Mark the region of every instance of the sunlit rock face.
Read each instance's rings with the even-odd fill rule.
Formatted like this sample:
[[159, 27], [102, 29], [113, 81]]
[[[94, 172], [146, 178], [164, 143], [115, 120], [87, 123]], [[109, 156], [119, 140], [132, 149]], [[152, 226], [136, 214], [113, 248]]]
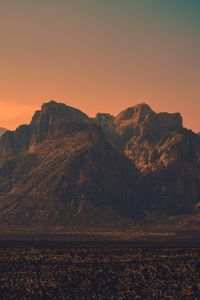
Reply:
[[145, 172], [155, 160], [156, 153], [155, 149], [155, 145], [168, 136], [173, 132], [183, 128], [181, 115], [178, 113], [173, 114], [165, 113], [156, 113], [146, 104], [140, 104], [133, 107], [128, 108], [115, 117], [107, 118], [107, 122], [103, 117], [99, 118], [99, 113], [96, 118], [97, 122], [103, 126], [111, 141], [116, 145], [130, 158], [135, 161], [136, 165], [141, 172]]
[[143, 176], [144, 193], [143, 195], [144, 207], [152, 211], [158, 211], [169, 214], [178, 214], [187, 213], [191, 211], [196, 203], [200, 200], [200, 171], [199, 167], [200, 145], [200, 139], [198, 135], [184, 128], [181, 115], [177, 113], [172, 114], [168, 113], [156, 113], [146, 104], [140, 104], [122, 111], [118, 116], [110, 118], [106, 124], [103, 120], [97, 117], [97, 122], [102, 125], [110, 141], [118, 147], [126, 156], [132, 160]]

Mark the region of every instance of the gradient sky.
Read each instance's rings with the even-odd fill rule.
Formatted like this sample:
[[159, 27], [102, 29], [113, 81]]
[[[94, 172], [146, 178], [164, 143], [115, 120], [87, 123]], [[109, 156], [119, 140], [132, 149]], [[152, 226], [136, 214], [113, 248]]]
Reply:
[[181, 112], [184, 118], [184, 125], [200, 132], [200, 0], [33, 0], [0, 0], [0, 127], [13, 129], [19, 124], [29, 122], [34, 111], [39, 108], [42, 103], [54, 99], [79, 108], [91, 116], [95, 115], [97, 111], [116, 114], [123, 109], [141, 102], [147, 102], [156, 111]]

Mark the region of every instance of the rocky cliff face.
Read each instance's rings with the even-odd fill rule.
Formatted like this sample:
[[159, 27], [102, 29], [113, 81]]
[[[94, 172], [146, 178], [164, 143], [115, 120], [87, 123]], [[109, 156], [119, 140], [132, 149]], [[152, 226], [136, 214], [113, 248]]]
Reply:
[[97, 117], [97, 121], [104, 129], [111, 142], [117, 146], [126, 156], [132, 160], [138, 169], [143, 175], [143, 184], [145, 188], [143, 196], [143, 206], [152, 211], [158, 211], [169, 214], [180, 214], [190, 212], [200, 199], [200, 171], [199, 167], [200, 143], [200, 139], [198, 135], [184, 128], [183, 127], [181, 115], [177, 113], [173, 114], [165, 113], [156, 113], [146, 104], [139, 104], [139, 105], [129, 108], [121, 112], [118, 116], [110, 118], [109, 125], [104, 123], [101, 118]]
[[1, 159], [0, 176], [0, 224], [22, 224], [95, 226], [107, 226], [117, 224], [126, 223], [139, 217], [140, 211], [138, 184], [139, 173], [130, 161], [108, 142], [101, 128], [80, 111], [64, 105], [51, 102], [42, 106], [41, 111], [36, 112], [30, 124], [19, 128], [14, 132], [9, 132], [1, 139], [0, 146]]
[[[120, 113], [116, 117], [112, 116], [106, 119], [107, 120], [105, 123], [105, 114], [97, 114], [96, 119], [99, 124], [104, 128], [106, 133], [114, 144], [118, 146], [127, 156], [139, 163], [139, 159], [135, 159], [136, 152], [138, 152], [134, 144], [137, 146], [143, 145], [144, 146], [148, 144], [149, 147], [154, 145], [166, 137], [171, 133], [183, 127], [182, 123], [182, 119], [181, 115], [177, 113], [173, 114], [165, 113], [155, 113], [148, 105], [143, 103], [129, 108], [125, 110]], [[138, 165], [138, 167], [142, 172], [146, 168], [148, 163], [147, 159], [148, 151], [144, 150], [144, 154], [143, 156], [140, 149], [139, 151], [143, 165]]]
[[30, 124], [21, 126], [15, 131], [8, 131], [0, 138], [0, 224], [93, 226], [116, 226], [122, 224], [134, 223], [145, 219], [145, 214], [176, 215], [185, 214], [199, 216], [198, 210], [200, 198], [200, 136], [183, 127], [181, 114], [156, 113], [146, 104], [142, 104], [126, 109], [116, 117], [109, 114], [97, 114], [96, 118], [92, 119], [80, 111], [68, 106], [52, 101], [43, 105], [40, 111], [35, 113]]
[[72, 131], [82, 127], [83, 123], [85, 125], [91, 123], [90, 119], [85, 114], [78, 110], [60, 103], [56, 103], [55, 101], [51, 101], [48, 103], [44, 103], [40, 111], [36, 111], [29, 125], [23, 125], [17, 128], [16, 132], [7, 131], [5, 135], [1, 138], [0, 143], [0, 164], [4, 161], [24, 154], [27, 152], [31, 153], [42, 142], [48, 139], [54, 138], [68, 133]]

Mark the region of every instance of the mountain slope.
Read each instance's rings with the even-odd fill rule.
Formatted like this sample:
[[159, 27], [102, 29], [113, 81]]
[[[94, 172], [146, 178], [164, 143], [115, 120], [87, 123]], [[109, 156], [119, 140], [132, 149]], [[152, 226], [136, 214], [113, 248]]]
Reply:
[[142, 104], [126, 109], [117, 116], [99, 113], [94, 120], [78, 110], [54, 101], [43, 104], [40, 111], [35, 113], [30, 124], [21, 126], [15, 131], [8, 131], [0, 138], [0, 224], [27, 225], [43, 225], [97, 227], [124, 225], [148, 221], [154, 216], [165, 216], [167, 221], [172, 215], [180, 221], [179, 215], [184, 215], [182, 224], [188, 224], [192, 220], [199, 220], [200, 192], [200, 136], [183, 127], [181, 114], [156, 113], [146, 104]]
[[61, 104], [51, 102], [42, 106], [41, 111], [36, 112], [30, 124], [19, 128], [14, 132], [8, 132], [0, 141], [1, 164], [0, 171], [0, 224], [13, 224], [28, 225], [32, 224], [47, 225], [105, 226], [130, 222], [138, 218], [141, 214], [138, 192], [138, 183], [139, 174], [133, 164], [108, 142], [100, 127], [91, 120], [84, 114], [79, 111]]
[[0, 164], [4, 161], [18, 156], [24, 153], [29, 152], [33, 152], [37, 145], [49, 138], [61, 136], [79, 128], [81, 128], [82, 124], [87, 124], [91, 123], [90, 119], [83, 113], [77, 109], [71, 107], [64, 104], [60, 103], [59, 104], [54, 101], [49, 101], [51, 102], [43, 104], [40, 111], [36, 111], [34, 115], [30, 124], [26, 125], [19, 126], [15, 131], [7, 131], [5, 135], [1, 138], [0, 143]]
[[143, 207], [152, 211], [158, 211], [167, 214], [179, 214], [191, 212], [200, 199], [200, 137], [191, 131], [183, 128], [181, 115], [177, 113], [173, 114], [165, 113], [156, 113], [146, 104], [139, 104], [139, 105], [126, 109], [117, 116], [104, 116], [104, 114], [98, 114], [96, 118], [97, 122], [103, 127], [108, 137], [126, 156], [132, 160], [138, 169], [143, 175], [143, 186], [145, 186], [145, 190], [143, 194]]

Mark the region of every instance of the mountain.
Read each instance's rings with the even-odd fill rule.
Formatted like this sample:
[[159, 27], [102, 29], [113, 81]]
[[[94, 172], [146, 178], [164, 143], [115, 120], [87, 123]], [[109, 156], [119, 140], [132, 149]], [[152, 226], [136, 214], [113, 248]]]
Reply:
[[115, 117], [107, 114], [97, 114], [96, 119], [97, 123], [101, 125], [110, 141], [117, 146], [119, 150], [132, 160], [142, 175], [143, 179], [143, 186], [145, 187], [143, 195], [143, 207], [153, 212], [157, 211], [166, 214], [182, 214], [191, 212], [200, 199], [200, 136], [183, 127], [182, 116], [178, 113], [171, 114], [169, 113], [155, 113], [147, 104], [143, 103], [132, 107], [128, 108]]
[[7, 132], [0, 140], [0, 223], [5, 224], [30, 225], [48, 225], [103, 226], [124, 224], [137, 219], [141, 214], [138, 186], [139, 173], [131, 161], [127, 158], [115, 147], [111, 145], [105, 136], [100, 126], [83, 113], [69, 106], [52, 101], [43, 105], [40, 111], [36, 112], [30, 124], [21, 126], [14, 132]]
[[79, 110], [61, 103], [51, 101], [42, 105], [41, 110], [36, 111], [29, 125], [22, 125], [14, 131], [8, 131], [0, 138], [0, 224], [21, 225], [41, 225], [91, 227], [114, 227], [141, 224], [152, 224], [156, 222], [156, 217], [166, 223], [170, 220], [177, 220], [178, 227], [199, 222], [200, 192], [200, 136], [183, 127], [183, 121], [180, 113], [155, 113], [148, 104], [143, 103], [129, 108], [121, 112], [116, 116], [99, 112], [95, 118], [90, 118]]
[[33, 152], [37, 145], [46, 140], [53, 137], [57, 138], [68, 133], [72, 132], [72, 131], [82, 127], [82, 124], [86, 124], [91, 123], [90, 119], [86, 115], [80, 111], [74, 108], [67, 106], [63, 104], [59, 104], [54, 101], [49, 101], [51, 102], [43, 104], [40, 111], [36, 111], [29, 125], [23, 125], [17, 128], [16, 131], [7, 131], [5, 135], [1, 138], [0, 143], [0, 164], [5, 161], [12, 158], [28, 153]]
[[7, 130], [5, 128], [1, 128], [0, 126], [0, 138]]
[[130, 158], [136, 162], [137, 166], [141, 172], [145, 172], [150, 166], [151, 160], [154, 164], [154, 158], [149, 157], [150, 153], [149, 149], [141, 149], [140, 146], [154, 147], [156, 143], [167, 137], [170, 133], [174, 132], [179, 129], [183, 128], [181, 115], [177, 113], [173, 114], [165, 113], [155, 113], [148, 105], [143, 103], [127, 109], [118, 114], [116, 117], [106, 114], [97, 114], [96, 119], [99, 124], [104, 128], [107, 135], [111, 141], [113, 143], [119, 148]]

